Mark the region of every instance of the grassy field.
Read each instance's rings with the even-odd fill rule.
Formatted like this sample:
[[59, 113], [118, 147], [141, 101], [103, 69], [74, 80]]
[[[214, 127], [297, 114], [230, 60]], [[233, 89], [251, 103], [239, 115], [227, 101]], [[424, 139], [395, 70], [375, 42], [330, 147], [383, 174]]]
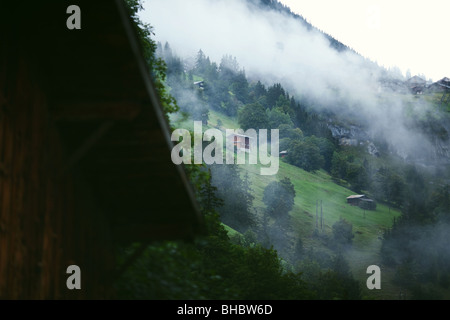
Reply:
[[[300, 237], [306, 250], [310, 248], [328, 250], [317, 237], [313, 237], [316, 221], [316, 200], [322, 201], [323, 223], [323, 228], [320, 232], [332, 236], [332, 225], [342, 217], [353, 225], [354, 240], [352, 248], [346, 251], [345, 255], [355, 278], [360, 281], [364, 296], [371, 298], [396, 299], [399, 290], [389, 284], [392, 277], [392, 271], [382, 267], [379, 254], [383, 232], [391, 226], [394, 218], [399, 216], [400, 212], [389, 208], [382, 204], [378, 204], [375, 211], [364, 210], [358, 207], [351, 206], [346, 203], [346, 198], [354, 192], [334, 183], [329, 175], [323, 171], [310, 173], [282, 161], [281, 160], [278, 174], [274, 176], [263, 176], [259, 174], [259, 165], [243, 165], [242, 169], [247, 171], [250, 176], [255, 197], [254, 204], [257, 208], [263, 209], [262, 197], [265, 186], [273, 180], [289, 177], [294, 186], [296, 192], [294, 209], [290, 212], [292, 224], [293, 234]], [[367, 289], [365, 283], [368, 276], [366, 272], [367, 267], [375, 264], [382, 268], [382, 291], [372, 291]]]
[[[278, 173], [272, 176], [260, 175], [261, 165], [241, 165], [242, 172], [247, 171], [249, 175], [255, 199], [253, 204], [257, 212], [263, 212], [264, 204], [262, 200], [264, 189], [271, 181], [289, 177], [294, 186], [296, 194], [294, 209], [290, 212], [292, 225], [292, 235], [301, 237], [305, 250], [311, 248], [331, 251], [316, 237], [312, 237], [315, 228], [316, 200], [322, 201], [323, 221], [323, 228], [320, 233], [332, 236], [332, 225], [342, 217], [353, 225], [354, 238], [352, 248], [346, 251], [345, 255], [350, 266], [353, 276], [360, 281], [364, 297], [368, 299], [398, 299], [399, 289], [391, 284], [393, 271], [383, 267], [380, 260], [379, 253], [382, 241], [383, 232], [392, 225], [394, 217], [398, 217], [401, 213], [382, 204], [377, 204], [377, 209], [373, 211], [364, 210], [358, 207], [351, 206], [346, 203], [346, 198], [355, 193], [350, 190], [335, 183], [329, 174], [323, 171], [311, 173], [289, 164], [280, 159], [280, 165]], [[374, 264], [380, 266], [382, 274], [382, 290], [367, 290], [366, 283], [368, 276], [366, 272], [367, 267]], [[221, 119], [222, 129], [226, 128], [235, 129], [239, 127], [236, 120], [210, 110], [209, 124], [202, 129], [217, 127], [217, 120]], [[192, 121], [179, 124], [184, 128], [189, 129], [193, 126]], [[237, 234], [232, 228], [227, 227], [230, 236]]]

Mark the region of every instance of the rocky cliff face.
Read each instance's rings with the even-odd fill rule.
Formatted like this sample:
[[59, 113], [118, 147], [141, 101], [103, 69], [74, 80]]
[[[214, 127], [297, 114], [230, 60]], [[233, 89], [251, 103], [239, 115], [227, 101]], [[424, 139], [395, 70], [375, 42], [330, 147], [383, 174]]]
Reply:
[[447, 162], [450, 162], [450, 141], [442, 141], [441, 139], [435, 138], [433, 142], [433, 148], [435, 152], [435, 158], [439, 160], [447, 160]]
[[328, 127], [332, 133], [333, 137], [337, 139], [341, 145], [347, 145], [351, 146], [366, 145], [368, 154], [375, 156], [379, 156], [379, 152], [377, 148], [371, 138], [369, 134], [364, 130], [362, 126], [351, 125], [347, 126], [329, 121]]
[[360, 141], [365, 141], [370, 140], [369, 135], [363, 129], [363, 128], [355, 125], [351, 125], [347, 126], [330, 122], [329, 121], [328, 126], [328, 127], [331, 131], [333, 136], [334, 137], [338, 139], [346, 138], [347, 139], [352, 139]]

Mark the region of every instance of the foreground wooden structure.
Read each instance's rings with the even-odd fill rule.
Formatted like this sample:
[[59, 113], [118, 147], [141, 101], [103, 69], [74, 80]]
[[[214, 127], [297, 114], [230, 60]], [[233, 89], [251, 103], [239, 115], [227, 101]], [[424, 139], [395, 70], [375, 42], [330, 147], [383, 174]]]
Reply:
[[[0, 4], [0, 37], [2, 47], [0, 51], [0, 299], [66, 299], [115, 298], [112, 286], [116, 269], [114, 249], [118, 244], [171, 239], [189, 239], [202, 232], [202, 221], [194, 199], [192, 190], [181, 167], [175, 166], [170, 159], [170, 132], [152, 84], [133, 25], [122, 1], [76, 1], [82, 12], [82, 30], [68, 30], [66, 26], [67, 8], [71, 3], [64, 1], [40, 1], [26, 5]], [[82, 273], [82, 290], [68, 290], [66, 286], [66, 268], [72, 264], [78, 265]]]

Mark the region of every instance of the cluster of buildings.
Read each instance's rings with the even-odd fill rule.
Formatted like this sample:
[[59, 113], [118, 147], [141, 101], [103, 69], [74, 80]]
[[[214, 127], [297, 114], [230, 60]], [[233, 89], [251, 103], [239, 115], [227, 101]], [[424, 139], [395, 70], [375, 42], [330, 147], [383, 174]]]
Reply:
[[385, 89], [392, 90], [398, 92], [402, 92], [406, 93], [409, 92], [415, 95], [430, 93], [450, 93], [450, 78], [445, 77], [435, 82], [431, 82], [424, 79], [418, 76], [414, 76], [405, 81], [386, 79], [382, 80], [380, 84], [380, 90]]
[[440, 92], [444, 93], [446, 92], [450, 92], [450, 79], [446, 77], [440, 80], [430, 84], [425, 80], [417, 76], [409, 78], [405, 83], [406, 88], [412, 93], [417, 94], [429, 93]]

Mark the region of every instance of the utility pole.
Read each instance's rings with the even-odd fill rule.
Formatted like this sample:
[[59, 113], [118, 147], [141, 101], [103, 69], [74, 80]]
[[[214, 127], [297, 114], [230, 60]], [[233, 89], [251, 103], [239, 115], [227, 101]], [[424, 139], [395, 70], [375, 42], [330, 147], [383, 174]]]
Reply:
[[322, 201], [321, 199], [320, 206], [321, 213], [320, 220], [320, 227], [322, 231], [323, 228], [323, 214], [322, 205]]
[[318, 229], [318, 200], [316, 200], [316, 229]]

